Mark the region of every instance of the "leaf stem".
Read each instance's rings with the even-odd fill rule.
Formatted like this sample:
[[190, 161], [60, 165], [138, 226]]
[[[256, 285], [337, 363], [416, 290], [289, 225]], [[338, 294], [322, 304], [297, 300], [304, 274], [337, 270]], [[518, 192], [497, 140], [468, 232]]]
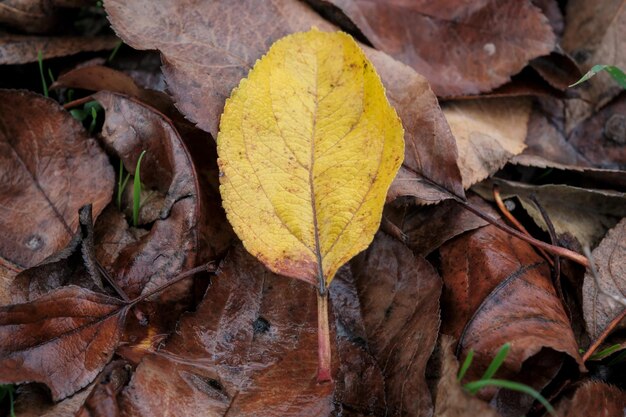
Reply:
[[328, 315], [328, 292], [326, 291], [323, 295], [317, 292], [318, 322], [318, 366], [317, 379], [318, 383], [328, 382], [332, 382], [331, 367], [331, 357], [330, 334]]

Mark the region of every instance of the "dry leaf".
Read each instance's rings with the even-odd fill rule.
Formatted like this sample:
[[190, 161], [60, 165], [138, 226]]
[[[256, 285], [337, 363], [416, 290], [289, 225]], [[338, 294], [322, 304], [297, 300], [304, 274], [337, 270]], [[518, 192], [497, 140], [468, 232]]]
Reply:
[[53, 37], [37, 36], [30, 36], [4, 33], [0, 32], [0, 65], [13, 64], [24, 64], [32, 62], [37, 62], [39, 50], [45, 59], [73, 55], [82, 52], [107, 50], [115, 48], [119, 41], [116, 37], [108, 36], [87, 37], [69, 36], [57, 36]]
[[622, 416], [626, 407], [626, 393], [617, 387], [599, 381], [589, 380], [577, 389], [572, 399], [564, 400], [557, 409], [558, 416], [563, 417], [587, 417], [592, 416], [603, 417]]
[[378, 227], [387, 190], [402, 161], [403, 131], [399, 118], [387, 101], [379, 77], [359, 47], [348, 34], [313, 31], [291, 35], [275, 43], [240, 84], [226, 104], [217, 140], [220, 170], [221, 194], [228, 218], [247, 250], [277, 273], [301, 279], [314, 285], [328, 285], [340, 267], [369, 245]]
[[[599, 284], [603, 292], [619, 297], [626, 297], [626, 219], [622, 219], [614, 228], [610, 230], [600, 244], [592, 253], [592, 259], [598, 274]], [[584, 317], [587, 330], [593, 339], [597, 338], [610, 322], [626, 308], [625, 306], [600, 292], [591, 271], [587, 270], [582, 288]]]
[[0, 307], [0, 383], [42, 382], [50, 389], [53, 400], [57, 401], [73, 394], [90, 383], [110, 360], [119, 340], [128, 309], [122, 301], [75, 286], [68, 286], [54, 290], [31, 302]]
[[462, 2], [454, 0], [431, 2], [425, 1], [409, 2], [402, 0], [328, 0], [344, 12], [375, 47], [410, 65], [419, 73], [427, 78], [438, 96], [473, 94], [488, 91], [509, 81], [511, 76], [517, 73], [533, 58], [550, 53], [555, 46], [555, 37], [544, 15], [528, 1], [503, 2], [486, 0], [478, 2]]
[[493, 174], [503, 167], [510, 158], [522, 152], [525, 147], [524, 141], [526, 137], [528, 121], [532, 103], [527, 99], [522, 98], [500, 99], [489, 99], [444, 103], [443, 110], [457, 143], [459, 154], [459, 166], [463, 180], [463, 186], [467, 188]]
[[554, 226], [556, 232], [561, 235], [568, 233], [573, 236], [583, 245], [594, 247], [605, 234], [607, 230], [615, 225], [621, 218], [626, 216], [626, 194], [622, 192], [574, 187], [566, 185], [552, 184], [538, 186], [528, 185], [516, 182], [495, 179], [486, 181], [472, 188], [483, 197], [489, 200], [493, 200], [492, 190], [495, 183], [499, 186], [501, 197], [505, 199], [516, 196], [537, 225], [547, 232], [547, 226], [539, 210], [530, 197], [534, 196], [546, 212]]
[[[189, 1], [173, 0], [157, 4], [148, 0], [130, 3], [119, 0], [106, 0], [105, 6], [112, 25], [118, 34], [131, 46], [138, 49], [158, 49], [162, 53], [168, 86], [180, 110], [200, 127], [216, 136], [219, 119], [226, 99], [232, 90], [274, 41], [290, 33], [309, 30], [313, 25], [326, 31], [336, 29], [300, 1], [290, 0], [232, 3], [210, 2], [194, 3]], [[437, 202], [450, 196], [420, 178], [425, 177], [459, 196], [464, 195], [456, 159], [455, 141], [427, 81], [413, 70], [381, 52], [366, 48], [369, 57], [383, 80], [390, 101], [404, 122], [406, 147], [404, 165], [389, 192], [390, 201], [401, 195], [412, 195], [427, 203]], [[195, 31], [185, 31], [183, 27], [194, 27]], [[238, 24], [245, 21], [256, 22], [249, 25]], [[236, 25], [238, 30], [232, 30], [232, 25]], [[164, 33], [164, 25], [170, 29]]]
[[414, 256], [405, 245], [379, 232], [369, 249], [353, 260], [351, 264], [363, 319], [367, 344], [383, 373], [386, 398], [386, 415], [409, 416], [430, 416], [432, 412], [432, 401], [425, 377], [426, 365], [436, 344], [439, 327], [439, 298], [441, 291], [441, 280], [432, 266], [423, 258]]
[[33, 266], [67, 245], [78, 227], [78, 209], [86, 204], [92, 203], [95, 218], [109, 202], [113, 191], [114, 173], [106, 155], [95, 141], [88, 137], [83, 127], [55, 102], [31, 92], [11, 90], [0, 90], [0, 177], [5, 178], [0, 185], [0, 204], [3, 208], [0, 220], [0, 228], [3, 238], [0, 244], [0, 261], [15, 265], [17, 270]]

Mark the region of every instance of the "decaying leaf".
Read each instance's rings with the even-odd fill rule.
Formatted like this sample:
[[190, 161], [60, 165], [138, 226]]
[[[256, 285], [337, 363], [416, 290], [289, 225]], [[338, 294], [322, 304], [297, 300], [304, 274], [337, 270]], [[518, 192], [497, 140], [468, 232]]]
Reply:
[[362, 313], [367, 343], [385, 378], [386, 414], [402, 416], [429, 416], [432, 412], [432, 402], [425, 376], [426, 365], [436, 343], [439, 329], [439, 298], [441, 290], [441, 279], [431, 265], [423, 258], [414, 256], [408, 248], [398, 241], [379, 232], [370, 248], [351, 262], [352, 271]]
[[30, 36], [14, 34], [9, 34], [0, 32], [0, 65], [11, 64], [24, 64], [37, 61], [40, 50], [44, 59], [73, 55], [81, 52], [106, 50], [115, 48], [119, 41], [116, 37], [110, 36], [85, 37], [73, 36]]
[[592, 259], [598, 274], [597, 278], [601, 287], [600, 291], [590, 270], [586, 273], [582, 291], [583, 295], [583, 310], [587, 330], [592, 338], [597, 338], [612, 320], [623, 311], [626, 307], [601, 292], [615, 296], [626, 297], [626, 219], [622, 219], [614, 228], [610, 230], [600, 244], [592, 253]]
[[490, 90], [507, 82], [533, 58], [550, 53], [555, 45], [555, 37], [544, 15], [529, 1], [501, 2], [496, 1], [462, 2], [454, 0], [431, 2], [425, 1], [409, 2], [401, 0], [326, 0], [340, 8], [354, 23], [375, 47], [410, 65], [419, 73], [428, 79], [437, 95], [444, 96], [472, 94]]
[[88, 397], [75, 415], [77, 417], [120, 417], [120, 412], [117, 397], [128, 381], [130, 377], [130, 367], [127, 362], [119, 359], [108, 364], [101, 373], [95, 383], [93, 388]]
[[589, 380], [577, 389], [572, 400], [564, 400], [557, 409], [558, 415], [564, 417], [585, 417], [594, 415], [601, 416], [622, 416], [626, 407], [626, 393], [617, 387], [598, 381]]
[[68, 286], [54, 290], [31, 302], [0, 307], [0, 383], [42, 382], [50, 389], [53, 399], [57, 401], [69, 396], [90, 383], [110, 360], [119, 340], [128, 309], [122, 301], [75, 286]]
[[92, 203], [95, 218], [109, 202], [113, 191], [114, 173], [107, 157], [94, 139], [89, 138], [83, 127], [55, 102], [31, 92], [22, 91], [0, 90], [0, 176], [4, 179], [0, 184], [0, 205], [2, 209], [0, 219], [0, 229], [3, 237], [0, 242], [0, 262], [13, 264], [19, 270], [36, 265], [50, 255], [65, 247], [71, 239], [78, 226], [78, 209], [86, 204]]
[[227, 101], [217, 137], [222, 199], [229, 221], [247, 249], [273, 271], [324, 287], [330, 283], [338, 268], [369, 245], [379, 225], [386, 193], [402, 161], [403, 131], [399, 118], [387, 101], [379, 77], [357, 44], [348, 34], [313, 31], [291, 35], [275, 43], [269, 51], [255, 66]]
[[[499, 377], [523, 382], [540, 390], [552, 379], [568, 357], [576, 361], [582, 366], [577, 344], [567, 315], [553, 286], [549, 269], [546, 262], [526, 243], [505, 233], [492, 224], [456, 238], [443, 245], [441, 249], [444, 290], [442, 300], [443, 322], [442, 331], [459, 338], [458, 351], [463, 358], [471, 348], [475, 351], [474, 361], [467, 374], [467, 381], [476, 380], [481, 376], [500, 347], [510, 342], [511, 348], [499, 372]], [[537, 366], [521, 367], [526, 361]], [[531, 403], [518, 403], [523, 407], [529, 407]], [[516, 410], [525, 413], [527, 409]], [[526, 400], [532, 402], [529, 396]]]
[[492, 190], [493, 184], [497, 184], [504, 199], [516, 196], [523, 207], [533, 219], [543, 230], [547, 230], [547, 226], [539, 210], [530, 197], [534, 196], [547, 213], [557, 233], [562, 234], [568, 233], [575, 237], [583, 245], [594, 247], [604, 235], [608, 229], [614, 226], [621, 218], [626, 216], [626, 194], [621, 192], [574, 187], [566, 185], [552, 184], [537, 186], [496, 179], [483, 182], [473, 189], [489, 201], [493, 199]]
[[[162, 53], [168, 86], [180, 110], [201, 128], [216, 136], [220, 117], [226, 99], [232, 90], [274, 41], [293, 32], [309, 30], [313, 26], [330, 31], [336, 29], [302, 2], [295, 0], [283, 0], [237, 3], [236, 7], [226, 3], [216, 2], [193, 3], [188, 1], [170, 0], [159, 4], [146, 0], [130, 3], [118, 0], [106, 0], [105, 6], [113, 28], [130, 45], [138, 49], [157, 49]], [[404, 122], [406, 147], [404, 165], [389, 192], [390, 201], [401, 195], [416, 196], [426, 203], [434, 203], [450, 196], [431, 186], [421, 176], [460, 196], [464, 196], [460, 175], [456, 162], [456, 144], [427, 81], [409, 67], [380, 52], [365, 48], [370, 59], [380, 75], [390, 101]], [[254, 21], [255, 25], [239, 25], [245, 21]], [[195, 31], [185, 31], [183, 27], [194, 27]], [[164, 24], [169, 27], [165, 34], [162, 29]], [[232, 30], [232, 25], [237, 25], [237, 30]]]
[[444, 113], [456, 140], [459, 153], [459, 166], [463, 180], [463, 186], [467, 188], [493, 174], [505, 165], [510, 158], [522, 152], [525, 147], [524, 141], [526, 137], [528, 121], [531, 108], [530, 99], [516, 98], [503, 99], [493, 98], [489, 99], [445, 103], [443, 107]]

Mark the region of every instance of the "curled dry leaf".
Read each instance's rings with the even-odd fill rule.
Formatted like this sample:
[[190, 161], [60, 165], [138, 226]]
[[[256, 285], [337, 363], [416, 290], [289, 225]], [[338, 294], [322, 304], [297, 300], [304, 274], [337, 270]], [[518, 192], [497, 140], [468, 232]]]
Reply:
[[503, 167], [510, 158], [522, 152], [525, 147], [524, 141], [526, 137], [528, 121], [531, 109], [531, 103], [529, 99], [523, 98], [512, 98], [506, 99], [493, 98], [487, 99], [444, 103], [443, 110], [456, 141], [459, 152], [459, 166], [463, 180], [463, 186], [467, 188], [493, 174]]
[[[458, 352], [464, 357], [471, 348], [475, 351], [474, 362], [467, 375], [468, 380], [478, 379], [500, 347], [506, 343], [511, 343], [511, 348], [499, 374], [504, 378], [518, 380], [541, 390], [553, 377], [568, 355], [582, 366], [577, 344], [567, 316], [552, 284], [550, 272], [546, 262], [526, 243], [507, 234], [494, 226], [490, 225], [455, 238], [441, 247], [441, 265], [444, 287], [442, 302], [443, 318], [442, 332], [459, 338]], [[532, 375], [520, 374], [523, 362], [540, 363], [547, 356], [550, 360], [538, 367], [527, 366]]]
[[[623, 52], [626, 48], [626, 40], [624, 36], [626, 29], [626, 8], [622, 0], [608, 0], [593, 2], [581, 0], [568, 1], [566, 13], [567, 23], [562, 43], [564, 49], [574, 57], [586, 73], [595, 64], [613, 65], [623, 69], [626, 68], [626, 56]], [[622, 91], [621, 87], [607, 74], [602, 74], [591, 79], [578, 88], [582, 95], [580, 99], [568, 100], [566, 107], [567, 113], [567, 129], [568, 133], [583, 120], [608, 103]]]
[[589, 380], [577, 389], [572, 399], [564, 400], [557, 409], [558, 416], [563, 417], [585, 417], [594, 415], [611, 416], [618, 416], [623, 415], [624, 409], [626, 409], [626, 393], [617, 387], [599, 381]]
[[610, 298], [607, 294], [619, 297], [626, 297], [626, 219], [622, 219], [606, 236], [592, 253], [592, 260], [597, 271], [597, 279], [602, 291], [599, 290], [591, 271], [587, 270], [585, 277], [582, 291], [583, 297], [583, 311], [587, 330], [592, 338], [597, 338], [612, 320], [624, 310], [626, 306]]
[[[315, 26], [323, 30], [335, 29], [303, 3], [293, 0], [281, 0], [257, 3], [234, 3], [206, 2], [192, 5], [185, 1], [167, 1], [157, 5], [150, 1], [126, 2], [118, 0], [106, 0], [105, 5], [112, 26], [127, 43], [137, 49], [159, 49], [164, 59], [164, 72], [178, 108], [201, 128], [216, 136], [220, 116], [226, 99], [232, 90], [274, 41], [285, 35]], [[420, 179], [421, 175], [463, 197], [460, 173], [456, 164], [455, 142], [427, 81], [410, 68], [380, 52], [368, 49], [367, 54], [380, 75], [390, 101], [405, 124], [405, 161], [398, 180], [393, 182], [388, 198], [393, 199], [400, 195], [411, 195], [422, 198], [426, 202], [436, 202], [448, 196]], [[182, 22], [197, 29], [192, 32], [180, 32], [183, 27], [173, 22]], [[254, 21], [255, 25], [239, 25], [243, 21]], [[231, 30], [231, 25], [237, 25], [237, 31]], [[170, 29], [164, 33], [162, 29], [166, 25]]]
[[0, 383], [42, 382], [50, 389], [53, 400], [57, 401], [73, 394], [90, 383], [110, 360], [117, 345], [128, 309], [122, 301], [75, 286], [68, 286], [54, 290], [31, 302], [0, 307]]
[[78, 226], [78, 209], [89, 202], [93, 205], [93, 216], [97, 216], [110, 201], [114, 182], [114, 173], [106, 155], [94, 140], [88, 137], [83, 127], [55, 102], [33, 93], [22, 91], [0, 90], [0, 176], [5, 179], [0, 185], [0, 199], [3, 209], [0, 218], [0, 228], [3, 238], [0, 244], [0, 262], [9, 263], [19, 270], [36, 265], [47, 257], [65, 247], [71, 239]]
[[426, 365], [436, 344], [439, 327], [439, 298], [441, 291], [441, 279], [430, 264], [423, 258], [414, 256], [408, 248], [398, 241], [380, 232], [369, 249], [350, 262], [361, 309], [368, 348], [383, 372], [386, 403], [385, 414], [401, 416], [430, 416], [432, 412], [432, 402], [425, 376]]
[[542, 229], [547, 231], [547, 226], [539, 210], [530, 197], [534, 196], [548, 215], [557, 233], [561, 235], [568, 233], [575, 237], [583, 245], [594, 247], [605, 234], [607, 230], [615, 225], [621, 218], [626, 216], [626, 194], [621, 192], [574, 187], [566, 185], [551, 184], [540, 186], [528, 185], [521, 183], [496, 179], [486, 181], [476, 186], [474, 190], [486, 199], [493, 200], [492, 190], [494, 183], [498, 185], [502, 198], [506, 199], [514, 196], [518, 198], [522, 206], [532, 218]]
[[457, 379], [459, 369], [459, 365], [453, 351], [454, 344], [454, 339], [442, 333], [437, 353], [440, 361], [439, 379], [436, 389], [436, 398], [434, 414], [435, 417], [463, 417], [470, 416], [493, 417], [498, 417], [498, 412], [483, 401], [471, 395], [464, 390]]
[[41, 51], [44, 59], [73, 55], [82, 52], [107, 50], [115, 48], [119, 41], [116, 37], [110, 36], [85, 37], [73, 36], [53, 36], [49, 37], [39, 36], [31, 36], [2, 33], [0, 31], [0, 65], [13, 64], [24, 64], [38, 61], [38, 52]]
[[[176, 129], [168, 119], [152, 108], [124, 96], [107, 92], [99, 92], [93, 96], [104, 106], [106, 116], [102, 132], [103, 141], [123, 162], [127, 172], [134, 172], [139, 154], [146, 149], [141, 168], [141, 181], [145, 188], [155, 190], [165, 196], [158, 218], [149, 228], [149, 232], [141, 236], [96, 225], [97, 231], [105, 233], [106, 238], [96, 238], [105, 248], [97, 248], [98, 254], [109, 254], [100, 260], [131, 298], [160, 285], [184, 269], [192, 267], [197, 260], [199, 240], [205, 240], [212, 230], [208, 228], [208, 221], [204, 220], [205, 213], [195, 170], [191, 158]], [[216, 256], [224, 247], [223, 239], [216, 239], [215, 246], [207, 245], [201, 256], [202, 260]], [[107, 223], [125, 229], [129, 226], [111, 213], [107, 218]], [[129, 242], [125, 245], [111, 245], [112, 242]], [[169, 296], [176, 297], [172, 291]], [[220, 218], [217, 214], [213, 221]]]
[[116, 360], [107, 365], [96, 380], [95, 384], [88, 397], [75, 415], [77, 417], [119, 417], [120, 413], [117, 396], [126, 385], [130, 378], [131, 368], [124, 360]]
[[303, 280], [323, 289], [329, 284], [340, 267], [370, 244], [379, 225], [386, 193], [402, 161], [403, 131], [399, 118], [387, 101], [379, 77], [353, 39], [344, 33], [326, 33], [313, 30], [289, 36], [277, 41], [240, 84], [226, 104], [217, 139], [220, 171], [220, 190], [227, 216], [247, 250], [275, 272]]
[[328, 0], [344, 12], [375, 47], [408, 64], [428, 79], [437, 95], [442, 96], [473, 94], [490, 90], [507, 82], [513, 74], [517, 73], [533, 58], [551, 53], [555, 45], [555, 37], [544, 15], [529, 1], [501, 2], [496, 1], [464, 2], [453, 0], [433, 2], [422, 1], [416, 2], [376, 0]]

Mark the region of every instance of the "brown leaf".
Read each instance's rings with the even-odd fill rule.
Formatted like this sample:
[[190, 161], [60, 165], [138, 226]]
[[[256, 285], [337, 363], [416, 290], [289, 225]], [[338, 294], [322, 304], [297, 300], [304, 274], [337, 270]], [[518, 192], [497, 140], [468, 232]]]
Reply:
[[[385, 230], [411, 248], [415, 254], [423, 256], [428, 255], [450, 239], [465, 232], [487, 225], [486, 221], [465, 209], [455, 201], [449, 200], [433, 206], [402, 206], [398, 207], [386, 206], [383, 216], [396, 227], [393, 231]], [[480, 198], [473, 194], [467, 199], [471, 204], [494, 217], [498, 217], [490, 205]]]
[[[530, 66], [546, 81], [553, 87], [562, 91], [569, 89], [569, 85], [573, 84], [580, 79], [583, 75], [575, 61], [568, 55], [564, 53], [552, 52], [548, 55], [536, 58], [530, 62]], [[558, 6], [555, 1], [550, 1], [558, 11]]]
[[117, 399], [118, 395], [125, 386], [130, 378], [130, 367], [124, 360], [117, 360], [108, 364], [101, 373], [96, 381], [93, 389], [84, 403], [75, 415], [77, 417], [120, 417]]
[[526, 137], [528, 120], [531, 108], [529, 99], [519, 98], [499, 99], [493, 98], [480, 100], [449, 102], [444, 104], [443, 110], [456, 140], [459, 152], [459, 166], [463, 180], [463, 186], [467, 188], [493, 174], [503, 167], [510, 158], [522, 152], [525, 147], [524, 141]]
[[472, 189], [488, 200], [493, 200], [492, 192], [493, 184], [498, 184], [502, 198], [505, 199], [516, 196], [523, 207], [541, 229], [548, 231], [547, 226], [539, 210], [530, 197], [534, 196], [547, 213], [558, 235], [562, 235], [568, 233], [573, 236], [583, 245], [593, 247], [605, 234], [607, 230], [615, 225], [621, 218], [626, 216], [626, 193], [605, 190], [587, 189], [565, 185], [553, 184], [538, 186], [528, 185], [521, 183], [496, 179], [485, 181]]
[[49, 391], [43, 386], [35, 384], [29, 384], [18, 387], [18, 394], [15, 403], [15, 410], [16, 416], [23, 417], [61, 417], [74, 416], [84, 402], [90, 392], [91, 385], [71, 396], [64, 399], [59, 402], [53, 402], [50, 398]]
[[0, 65], [13, 64], [24, 64], [38, 61], [38, 52], [41, 51], [44, 59], [73, 55], [82, 52], [107, 50], [115, 48], [119, 41], [117, 38], [109, 36], [99, 36], [93, 37], [81, 36], [57, 36], [53, 37], [37, 36], [31, 36], [2, 33], [0, 31]]
[[370, 247], [356, 258], [351, 264], [360, 304], [369, 349], [377, 361], [385, 379], [386, 411], [387, 415], [428, 416], [432, 414], [432, 403], [425, 377], [426, 364], [436, 344], [439, 327], [439, 298], [441, 291], [441, 280], [431, 265], [423, 258], [414, 256], [405, 245], [380, 232]]
[[255, 416], [263, 409], [263, 416], [327, 416], [333, 408], [333, 383], [316, 384], [317, 357], [316, 290], [305, 283], [272, 274], [239, 245], [232, 250], [196, 312], [185, 317], [179, 323], [177, 332], [167, 342], [164, 348], [155, 354], [143, 358], [121, 400], [122, 415], [139, 416], [170, 415], [175, 416], [201, 415], [206, 416], [223, 416], [227, 412], [234, 416]]
[[[626, 30], [626, 9], [623, 0], [607, 0], [592, 2], [581, 0], [568, 1], [566, 12], [567, 22], [562, 42], [563, 48], [576, 59], [585, 73], [595, 64], [613, 65], [623, 69], [626, 68], [626, 56], [622, 51], [626, 50], [626, 41], [623, 35]], [[567, 129], [568, 133], [583, 120], [591, 115], [609, 102], [621, 92], [622, 88], [607, 74], [600, 74], [583, 84], [576, 90], [582, 93], [581, 99], [567, 100]]]
[[626, 408], [626, 393], [614, 386], [599, 381], [589, 380], [576, 390], [573, 398], [569, 400], [564, 400], [557, 409], [558, 416], [563, 417], [586, 417], [594, 415], [599, 416], [621, 416]]
[[31, 33], [44, 33], [54, 28], [58, 22], [57, 10], [51, 6], [50, 2], [42, 0], [5, 0], [0, 7], [0, 23], [7, 26]]
[[441, 364], [440, 377], [436, 390], [435, 417], [463, 417], [470, 416], [493, 417], [499, 417], [498, 413], [486, 403], [464, 391], [457, 379], [459, 365], [453, 352], [454, 339], [444, 334], [440, 337], [440, 345], [437, 353], [440, 357]]
[[[582, 365], [578, 352], [578, 347], [567, 316], [552, 284], [550, 271], [545, 261], [535, 253], [530, 245], [507, 234], [494, 226], [490, 225], [455, 238], [441, 247], [441, 267], [445, 286], [442, 299], [443, 321], [443, 332], [459, 338], [458, 352], [462, 353], [462, 358], [472, 348], [475, 352], [474, 361], [467, 374], [467, 381], [478, 379], [498, 350], [505, 343], [512, 344], [509, 353], [499, 372], [499, 377], [523, 382], [540, 390], [553, 378], [568, 356]], [[525, 406], [530, 407], [533, 398], [527, 397]], [[527, 409], [515, 409], [523, 414]], [[506, 409], [507, 405], [498, 404]]]
[[[592, 259], [597, 271], [599, 284], [604, 292], [617, 297], [626, 297], [626, 219], [622, 219], [606, 236], [592, 253]], [[587, 270], [582, 288], [584, 317], [587, 329], [592, 339], [597, 338], [612, 320], [624, 310], [625, 306], [600, 292], [595, 281], [591, 271]]]
[[[152, 108], [123, 96], [107, 92], [99, 92], [93, 96], [104, 106], [106, 116], [102, 132], [103, 142], [122, 160], [127, 171], [134, 173], [138, 157], [143, 149], [147, 151], [141, 165], [141, 181], [145, 188], [155, 190], [166, 196], [158, 217], [151, 226], [148, 233], [139, 235], [122, 231], [112, 231], [106, 227], [96, 227], [99, 232], [104, 232], [106, 236], [98, 235], [95, 240], [104, 245], [119, 244], [103, 249], [97, 249], [99, 254], [110, 255], [99, 260], [131, 298], [162, 284], [184, 269], [192, 267], [196, 261], [199, 241], [206, 231], [207, 222], [198, 223], [203, 212], [202, 201], [194, 167], [191, 158], [178, 133], [170, 121]], [[214, 257], [221, 248], [214, 246], [207, 246], [202, 258]], [[129, 226], [122, 221], [109, 223], [113, 218], [109, 217], [108, 224], [115, 224], [124, 229]], [[183, 292], [169, 292], [167, 297], [183, 297]], [[120, 248], [121, 241], [129, 243]]]
[[473, 94], [490, 90], [507, 82], [533, 58], [550, 53], [555, 46], [555, 37], [544, 15], [528, 1], [502, 2], [485, 0], [480, 2], [467, 3], [456, 1], [421, 2], [356, 0], [328, 0], [344, 12], [375, 47], [410, 65], [419, 73], [427, 78], [438, 96]]
[[[305, 5], [295, 0], [280, 0], [272, 2], [251, 3], [247, 2], [229, 3], [209, 2], [191, 5], [180, 1], [171, 1], [157, 5], [147, 0], [131, 4], [118, 0], [108, 0], [105, 6], [112, 25], [118, 34], [131, 46], [138, 49], [157, 49], [161, 51], [164, 63], [164, 72], [178, 108], [201, 128], [215, 136], [225, 100], [233, 89], [274, 41], [290, 33], [309, 30], [312, 25], [324, 30], [336, 30]], [[419, 180], [420, 174], [462, 197], [463, 193], [457, 166], [454, 140], [426, 80], [407, 67], [380, 52], [367, 50], [368, 57], [374, 64], [387, 90], [387, 96], [397, 110], [405, 125], [405, 144], [404, 179], [400, 185], [395, 181], [389, 194], [391, 199], [398, 195], [407, 194], [438, 201], [445, 195]], [[181, 32], [182, 26], [172, 22], [185, 22], [185, 27], [195, 27], [194, 31]], [[255, 25], [240, 25], [241, 21], [254, 21]], [[237, 25], [237, 31], [230, 30], [232, 23]], [[169, 28], [163, 32], [164, 24]], [[207, 18], [212, 24], [206, 24]]]
[[33, 266], [67, 245], [78, 226], [78, 209], [87, 203], [92, 203], [94, 218], [98, 215], [111, 199], [114, 181], [114, 174], [107, 157], [94, 140], [88, 137], [83, 127], [55, 102], [33, 93], [22, 91], [0, 90], [0, 176], [5, 179], [0, 186], [0, 203], [3, 207], [0, 228], [3, 238], [0, 244], [0, 262], [8, 262], [16, 266], [18, 270]]
[[69, 286], [54, 290], [36, 300], [27, 303], [0, 307], [0, 382], [6, 383], [41, 382], [47, 385], [55, 401], [61, 400], [89, 384], [109, 361], [118, 342], [128, 309], [122, 302], [111, 297], [74, 286]]

